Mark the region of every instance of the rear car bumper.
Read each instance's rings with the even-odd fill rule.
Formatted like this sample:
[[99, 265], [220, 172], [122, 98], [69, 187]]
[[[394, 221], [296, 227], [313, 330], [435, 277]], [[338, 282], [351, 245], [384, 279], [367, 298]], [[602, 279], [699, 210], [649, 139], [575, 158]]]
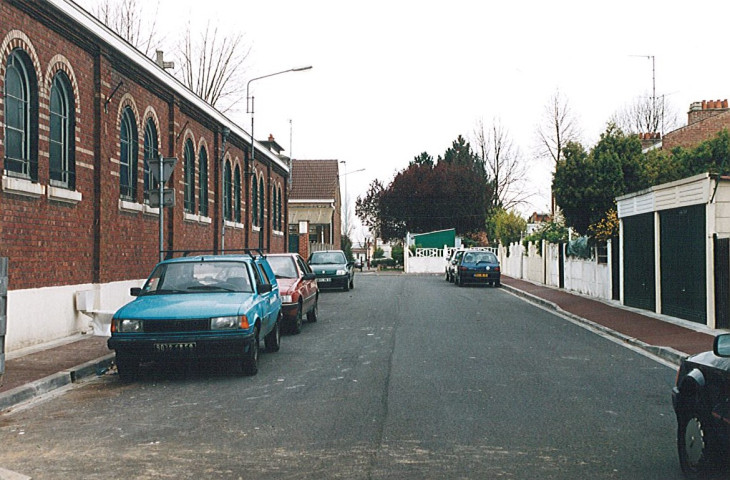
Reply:
[[242, 335], [234, 334], [211, 334], [206, 335], [149, 336], [144, 338], [127, 336], [112, 336], [107, 342], [108, 347], [120, 354], [132, 356], [141, 360], [179, 359], [194, 358], [225, 358], [240, 357], [248, 353], [254, 341], [253, 334]]
[[298, 303], [283, 303], [281, 309], [283, 317], [288, 320], [292, 320], [296, 319], [299, 305]]
[[489, 283], [500, 282], [501, 278], [501, 274], [498, 272], [460, 272], [459, 275], [459, 279], [464, 283]]

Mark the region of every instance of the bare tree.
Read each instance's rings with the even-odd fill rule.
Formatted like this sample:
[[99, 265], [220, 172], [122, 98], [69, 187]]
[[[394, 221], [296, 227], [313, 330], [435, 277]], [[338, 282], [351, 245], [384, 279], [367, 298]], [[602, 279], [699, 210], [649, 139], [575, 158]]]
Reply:
[[506, 210], [511, 210], [528, 202], [532, 194], [527, 192], [525, 186], [527, 175], [527, 167], [518, 149], [513, 144], [506, 130], [498, 120], [493, 120], [491, 127], [487, 131], [481, 119], [474, 130], [475, 148], [484, 165], [487, 174], [493, 185], [493, 193], [491, 201], [491, 208], [502, 208]]
[[[245, 87], [242, 75], [243, 65], [251, 49], [244, 44], [242, 33], [222, 34], [218, 27], [207, 23], [205, 29], [196, 33], [189, 22], [179, 43], [183, 46], [175, 63], [178, 67], [173, 73], [182, 83], [208, 103], [223, 112], [229, 111], [243, 98], [242, 93]], [[161, 47], [162, 41], [158, 33], [157, 21], [160, 2], [155, 3], [154, 12], [148, 11], [149, 4], [142, 0], [101, 0], [96, 6], [94, 14], [110, 28], [150, 58]]]
[[573, 141], [578, 141], [580, 134], [576, 119], [569, 107], [569, 103], [561, 94], [557, 89], [545, 106], [541, 122], [537, 127], [538, 145], [538, 157], [552, 159], [554, 165], [558, 163], [562, 158], [564, 148], [567, 143]]
[[243, 98], [244, 84], [242, 77], [244, 63], [251, 49], [243, 43], [243, 35], [239, 33], [228, 35], [221, 35], [217, 26], [212, 26], [208, 23], [205, 29], [194, 39], [194, 34], [189, 23], [183, 43], [185, 49], [181, 52], [182, 60], [176, 74], [187, 87], [207, 102], [223, 112], [230, 110]]
[[[537, 154], [539, 158], [546, 158], [552, 160], [553, 169], [562, 160], [565, 147], [569, 142], [578, 142], [580, 134], [576, 118], [573, 114], [566, 99], [556, 90], [546, 105], [543, 114], [541, 122], [537, 127], [538, 147]], [[551, 214], [555, 218], [556, 206], [554, 194], [551, 190]]]
[[643, 133], [663, 133], [676, 129], [679, 125], [679, 116], [677, 110], [671, 105], [667, 104], [665, 95], [658, 96], [648, 95], [644, 95], [639, 97], [614, 114], [611, 119], [623, 132], [636, 134]]
[[101, 21], [144, 54], [149, 57], [162, 45], [162, 37], [158, 35], [157, 21], [159, 9], [159, 1], [154, 3], [153, 9], [151, 2], [132, 0], [103, 0], [97, 3], [93, 13]]

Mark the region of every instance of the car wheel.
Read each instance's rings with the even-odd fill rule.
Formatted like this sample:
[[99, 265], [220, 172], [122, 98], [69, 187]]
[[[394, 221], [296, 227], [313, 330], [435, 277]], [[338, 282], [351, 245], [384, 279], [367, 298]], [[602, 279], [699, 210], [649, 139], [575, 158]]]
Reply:
[[498, 288], [502, 285], [501, 284], [500, 280], [498, 280], [494, 282], [494, 286]]
[[718, 437], [713, 432], [710, 419], [698, 413], [698, 408], [690, 408], [678, 416], [678, 427], [677, 438], [678, 454], [681, 468], [686, 477], [690, 479], [698, 479], [705, 478], [716, 470], [717, 464]]
[[343, 287], [343, 291], [347, 292], [347, 290], [348, 292], [350, 288], [350, 284], [348, 280]]
[[243, 374], [250, 376], [256, 375], [258, 371], [259, 343], [259, 331], [257, 327], [254, 336], [254, 340], [250, 348], [248, 353], [243, 357], [241, 364]]
[[459, 276], [457, 275], [456, 274], [454, 282], [456, 286], [460, 287], [464, 286], [463, 285]]
[[267, 352], [275, 352], [279, 351], [280, 347], [281, 333], [281, 323], [282, 315], [280, 312], [272, 330], [265, 337], [265, 344]]
[[315, 298], [315, 299], [313, 308], [307, 313], [307, 316], [308, 322], [313, 323], [317, 322], [318, 316], [318, 297]]
[[351, 278], [350, 283], [350, 289], [354, 289], [355, 288], [354, 283], [354, 274]]
[[300, 302], [297, 309], [296, 316], [289, 326], [289, 331], [294, 334], [298, 334], [301, 333], [303, 320], [303, 308], [301, 302]]
[[138, 374], [139, 370], [139, 359], [136, 358], [130, 355], [126, 355], [117, 353], [115, 361], [117, 367], [117, 371], [121, 379], [126, 380], [132, 380]]

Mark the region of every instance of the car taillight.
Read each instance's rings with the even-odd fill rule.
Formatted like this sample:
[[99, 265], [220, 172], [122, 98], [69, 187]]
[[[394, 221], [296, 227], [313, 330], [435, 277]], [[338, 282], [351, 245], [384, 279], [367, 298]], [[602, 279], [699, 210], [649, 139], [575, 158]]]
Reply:
[[467, 271], [468, 269], [468, 268], [463, 266], [459, 266], [458, 269], [460, 271]]
[[497, 267], [494, 267], [494, 271], [500, 272], [498, 271], [500, 271], [500, 267], [499, 266], [495, 266]]

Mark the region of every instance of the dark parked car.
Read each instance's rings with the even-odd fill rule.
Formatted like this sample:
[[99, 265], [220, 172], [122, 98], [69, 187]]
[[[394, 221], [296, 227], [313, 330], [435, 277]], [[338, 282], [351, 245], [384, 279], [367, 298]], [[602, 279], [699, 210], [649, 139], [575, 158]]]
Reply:
[[677, 376], [676, 384], [672, 391], [672, 401], [678, 422], [677, 439], [679, 462], [686, 477], [691, 479], [710, 478], [716, 475], [726, 479], [730, 465], [730, 334], [722, 334], [715, 338], [713, 350], [688, 357], [681, 362]]
[[500, 266], [499, 262], [495, 254], [489, 251], [478, 249], [467, 249], [457, 262], [454, 274], [454, 281], [456, 285], [462, 286], [468, 283], [482, 283], [499, 287], [501, 279]]
[[341, 250], [326, 250], [312, 253], [309, 258], [309, 264], [316, 276], [319, 288], [342, 288], [345, 292], [354, 287], [354, 273], [353, 262], [348, 262], [345, 253]]
[[166, 260], [158, 264], [142, 288], [133, 288], [130, 293], [138, 298], [119, 309], [113, 316], [108, 347], [116, 351], [116, 365], [121, 376], [130, 377], [136, 373], [141, 363], [159, 360], [228, 359], [234, 359], [243, 373], [253, 375], [258, 372], [259, 340], [263, 338], [268, 351], [279, 351], [281, 304], [278, 284], [266, 259], [259, 255], [206, 255]]
[[282, 303], [283, 318], [289, 332], [297, 334], [301, 332], [304, 313], [309, 322], [316, 322], [318, 313], [318, 298], [319, 292], [315, 274], [298, 253], [284, 253], [282, 254], [268, 254], [266, 257], [274, 272], [279, 286]]

